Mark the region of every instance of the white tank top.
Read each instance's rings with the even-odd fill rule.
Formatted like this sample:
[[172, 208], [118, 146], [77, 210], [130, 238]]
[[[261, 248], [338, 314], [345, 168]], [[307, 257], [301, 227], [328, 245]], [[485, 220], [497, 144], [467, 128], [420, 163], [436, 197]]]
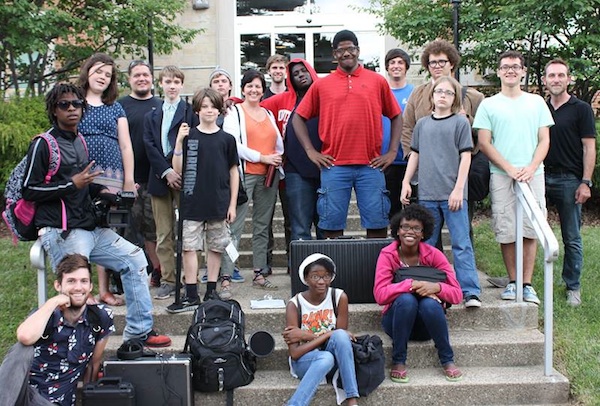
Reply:
[[316, 306], [307, 301], [300, 293], [294, 296], [291, 300], [298, 308], [298, 300], [300, 303], [300, 307], [302, 312], [301, 321], [301, 330], [311, 330], [315, 336], [319, 336], [335, 329], [337, 318], [334, 311], [331, 294], [331, 290], [335, 289], [336, 308], [338, 308], [340, 298], [343, 290], [335, 288], [329, 288], [324, 300]]

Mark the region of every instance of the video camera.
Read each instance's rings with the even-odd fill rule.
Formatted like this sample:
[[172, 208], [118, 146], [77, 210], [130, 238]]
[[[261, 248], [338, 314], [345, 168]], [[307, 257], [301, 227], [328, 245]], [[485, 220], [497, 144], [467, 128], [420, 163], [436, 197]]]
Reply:
[[129, 224], [129, 213], [135, 201], [135, 192], [121, 191], [116, 194], [101, 193], [93, 200], [97, 227], [120, 228], [126, 228]]

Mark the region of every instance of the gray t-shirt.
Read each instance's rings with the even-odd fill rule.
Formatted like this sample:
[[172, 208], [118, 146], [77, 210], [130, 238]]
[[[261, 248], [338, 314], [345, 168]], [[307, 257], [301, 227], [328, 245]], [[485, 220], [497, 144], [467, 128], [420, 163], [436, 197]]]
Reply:
[[[447, 200], [455, 186], [458, 175], [461, 153], [473, 149], [470, 124], [466, 116], [453, 114], [447, 117], [439, 119], [432, 115], [421, 118], [415, 126], [411, 144], [411, 149], [419, 154], [418, 169], [418, 200], [425, 200], [438, 201]], [[468, 199], [468, 189], [465, 183], [464, 194], [464, 199]]]

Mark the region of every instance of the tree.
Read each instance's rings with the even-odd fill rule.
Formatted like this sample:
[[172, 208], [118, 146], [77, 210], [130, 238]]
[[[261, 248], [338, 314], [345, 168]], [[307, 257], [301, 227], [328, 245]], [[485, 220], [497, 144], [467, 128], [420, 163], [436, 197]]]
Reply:
[[[527, 60], [529, 74], [528, 83], [536, 84], [542, 90], [541, 78], [544, 66], [550, 59], [561, 57], [567, 61], [575, 78], [573, 93], [589, 103], [600, 86], [600, 0], [523, 0], [512, 2], [497, 0], [462, 0], [460, 7], [460, 30], [462, 66], [474, 69], [484, 73], [488, 71], [495, 72], [498, 54], [510, 48], [521, 51]], [[452, 41], [452, 3], [448, 0], [371, 0], [371, 5], [365, 10], [382, 18], [380, 29], [412, 47], [420, 47], [436, 38], [442, 38]]]
[[5, 1], [0, 10], [0, 72], [9, 73], [2, 76], [2, 91], [11, 87], [19, 94], [19, 85], [25, 83], [27, 95], [43, 94], [51, 82], [64, 79], [94, 52], [106, 52], [114, 56], [143, 55], [148, 43], [148, 37], [152, 35], [155, 53], [167, 54], [192, 41], [201, 30], [183, 28], [173, 21], [184, 11], [186, 0], [15, 0]]

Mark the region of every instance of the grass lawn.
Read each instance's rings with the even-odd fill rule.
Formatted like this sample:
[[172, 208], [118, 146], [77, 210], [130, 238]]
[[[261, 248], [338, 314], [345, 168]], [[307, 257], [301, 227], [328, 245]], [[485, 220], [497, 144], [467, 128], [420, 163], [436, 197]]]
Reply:
[[[600, 286], [600, 227], [585, 226], [583, 230], [586, 264], [582, 282], [582, 295], [583, 305], [576, 309], [568, 307], [565, 303], [565, 291], [561, 280], [562, 254], [555, 266], [555, 303], [554, 307], [555, 317], [555, 367], [570, 379], [574, 403], [586, 405], [600, 405], [600, 316], [600, 295], [595, 294], [594, 286]], [[29, 265], [29, 244], [20, 242], [16, 248], [9, 239], [0, 237], [0, 269], [3, 276], [0, 291], [0, 358], [4, 357], [5, 353], [15, 340], [15, 332], [18, 325], [37, 304], [36, 272]], [[480, 217], [475, 228], [475, 249], [479, 268], [490, 275], [497, 276], [504, 276], [505, 272], [498, 245], [495, 241], [487, 218]], [[539, 296], [543, 298], [543, 276], [540, 252], [539, 252], [534, 284]], [[540, 318], [540, 329], [544, 320]], [[54, 290], [49, 286], [49, 294]], [[541, 308], [540, 317], [544, 316]]]

